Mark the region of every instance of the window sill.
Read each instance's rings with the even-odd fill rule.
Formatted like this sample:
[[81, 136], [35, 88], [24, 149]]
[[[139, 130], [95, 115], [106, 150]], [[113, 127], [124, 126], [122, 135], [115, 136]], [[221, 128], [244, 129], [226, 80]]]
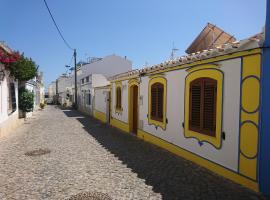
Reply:
[[123, 108], [115, 108], [115, 113], [122, 114]]
[[197, 139], [200, 144], [203, 144], [203, 142], [206, 142], [214, 146], [215, 148], [220, 149], [221, 147], [221, 134], [220, 132], [216, 132], [216, 136], [211, 136], [206, 134], [191, 130], [187, 128], [185, 128], [184, 133], [185, 138], [192, 138]]
[[166, 130], [166, 121], [163, 117], [163, 121], [155, 120], [156, 119], [151, 119], [151, 117], [148, 117], [148, 124], [150, 125], [154, 125], [156, 128], [156, 130], [158, 126], [159, 127], [163, 129], [164, 130]]

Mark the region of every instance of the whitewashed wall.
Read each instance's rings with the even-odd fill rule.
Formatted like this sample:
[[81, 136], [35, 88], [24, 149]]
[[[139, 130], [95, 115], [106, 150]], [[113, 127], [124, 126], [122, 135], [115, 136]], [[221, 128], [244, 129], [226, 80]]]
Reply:
[[111, 96], [112, 104], [112, 117], [123, 122], [128, 123], [128, 81], [126, 80], [124, 81], [122, 81], [122, 109], [123, 109], [121, 113], [119, 113], [115, 112], [116, 99], [115, 88], [115, 83], [112, 84], [112, 92]]
[[[223, 130], [226, 135], [226, 139], [222, 141], [222, 148], [219, 150], [207, 143], [204, 143], [201, 147], [198, 143], [198, 140], [191, 138], [185, 139], [182, 124], [184, 121], [184, 100], [185, 78], [188, 74], [185, 69], [165, 73], [165, 77], [167, 80], [167, 114], [168, 122], [166, 130], [164, 131], [160, 128], [156, 129], [153, 125], [148, 125], [148, 121], [147, 117], [148, 111], [148, 87], [149, 77], [142, 77], [142, 81], [140, 85], [140, 95], [143, 96], [143, 105], [139, 105], [139, 116], [140, 120], [143, 120], [143, 130], [198, 155], [236, 171], [238, 167], [238, 154], [239, 132], [239, 117], [240, 95], [241, 59], [233, 59], [220, 62], [218, 63], [222, 65], [220, 69], [224, 72], [224, 83], [223, 87], [224, 91], [223, 98]], [[126, 114], [120, 119], [126, 121]], [[125, 104], [128, 102], [124, 99]]]
[[9, 92], [8, 85], [9, 83], [8, 78], [8, 74], [9, 74], [6, 70], [5, 72], [6, 76], [5, 76], [4, 80], [0, 82], [0, 123], [4, 122], [6, 120], [12, 116], [17, 115], [18, 117], [18, 84], [15, 80], [14, 84], [15, 88], [16, 102], [16, 111], [9, 115], [8, 110], [9, 104], [8, 100]]
[[132, 65], [131, 61], [116, 55], [110, 55], [103, 58], [102, 59], [102, 60], [92, 63], [84, 65], [81, 67], [82, 75], [93, 74], [102, 74], [107, 77], [108, 77], [124, 72], [132, 70]]
[[109, 91], [109, 89], [103, 88], [96, 88], [95, 91], [95, 96], [94, 109], [103, 113], [106, 113], [107, 111], [107, 95]]

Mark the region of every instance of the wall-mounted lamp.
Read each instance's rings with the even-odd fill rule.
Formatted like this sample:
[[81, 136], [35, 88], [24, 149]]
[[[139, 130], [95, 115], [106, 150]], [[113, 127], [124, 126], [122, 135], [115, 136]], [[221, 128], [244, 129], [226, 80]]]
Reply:
[[5, 76], [5, 74], [4, 70], [1, 70], [0, 73], [0, 81], [3, 81]]

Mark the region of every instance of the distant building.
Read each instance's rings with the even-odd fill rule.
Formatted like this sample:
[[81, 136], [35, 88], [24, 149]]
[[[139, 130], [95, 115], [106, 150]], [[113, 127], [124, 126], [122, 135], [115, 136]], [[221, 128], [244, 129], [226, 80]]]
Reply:
[[132, 68], [132, 63], [128, 59], [115, 55], [110, 55], [103, 58], [94, 58], [90, 59], [88, 64], [85, 64], [80, 67], [78, 71], [78, 109], [82, 112], [92, 115], [93, 113], [93, 101], [95, 94], [94, 87], [101, 87], [110, 84], [107, 78], [116, 74], [131, 70]]
[[[132, 63], [126, 57], [122, 57], [115, 55], [110, 55], [103, 58], [92, 58], [85, 62], [80, 61], [77, 65], [77, 94], [78, 108], [80, 111], [90, 115], [92, 115], [93, 111], [93, 102], [95, 94], [93, 89], [96, 87], [100, 87], [105, 86], [109, 84], [108, 77], [112, 76], [116, 74], [121, 73], [125, 71], [130, 71], [132, 68]], [[74, 95], [75, 93], [75, 86], [74, 82], [75, 80], [74, 75], [74, 71], [69, 75], [64, 74], [60, 76], [57, 80], [49, 85], [49, 97], [53, 96], [55, 90], [58, 97], [58, 102], [62, 105], [71, 106], [75, 101]]]

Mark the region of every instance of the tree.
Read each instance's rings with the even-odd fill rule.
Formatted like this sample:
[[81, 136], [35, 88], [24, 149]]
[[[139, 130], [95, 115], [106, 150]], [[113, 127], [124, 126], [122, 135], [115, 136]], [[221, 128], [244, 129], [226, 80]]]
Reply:
[[22, 54], [16, 62], [14, 62], [10, 63], [8, 67], [9, 67], [12, 76], [13, 76], [20, 81], [25, 81], [29, 80], [33, 78], [37, 75], [38, 68], [35, 62], [30, 58], [25, 57], [23, 54]]
[[24, 88], [21, 88], [19, 91], [19, 109], [24, 112], [29, 112], [33, 110], [34, 104], [34, 93]]

